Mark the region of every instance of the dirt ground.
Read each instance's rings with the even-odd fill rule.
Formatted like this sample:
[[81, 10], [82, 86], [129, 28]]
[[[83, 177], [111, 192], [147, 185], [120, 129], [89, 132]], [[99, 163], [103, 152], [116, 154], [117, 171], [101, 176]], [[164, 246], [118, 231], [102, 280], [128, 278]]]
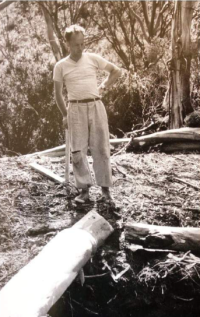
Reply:
[[[64, 177], [64, 157], [52, 158], [44, 157], [5, 157], [0, 159], [0, 169], [1, 173], [0, 184], [1, 188], [0, 197], [0, 287], [1, 289], [15, 273], [32, 259], [55, 234], [65, 228], [70, 227], [81, 218], [90, 210], [95, 210], [107, 219], [114, 228], [114, 232], [86, 265], [84, 269], [85, 281], [83, 287], [78, 277], [48, 314], [52, 317], [58, 317], [71, 316], [75, 317], [92, 316], [110, 317], [141, 316], [147, 317], [154, 316], [164, 317], [173, 316], [187, 316], [196, 317], [200, 315], [199, 297], [200, 293], [200, 258], [190, 253], [177, 252], [173, 253], [165, 252], [151, 252], [140, 250], [133, 252], [130, 241], [126, 240], [124, 232], [124, 226], [128, 221], [167, 226], [194, 227], [200, 227], [200, 200], [199, 196], [200, 180], [200, 157], [197, 153], [169, 155], [155, 152], [140, 154], [121, 154], [112, 158], [112, 165], [114, 184], [112, 192], [116, 205], [115, 209], [97, 201], [101, 191], [95, 185], [91, 190], [91, 201], [84, 205], [77, 205], [73, 199], [77, 192], [76, 188], [72, 185], [70, 197], [66, 195], [66, 186], [57, 184], [38, 173], [29, 167], [30, 162], [35, 161]], [[73, 183], [72, 170], [69, 177]]]

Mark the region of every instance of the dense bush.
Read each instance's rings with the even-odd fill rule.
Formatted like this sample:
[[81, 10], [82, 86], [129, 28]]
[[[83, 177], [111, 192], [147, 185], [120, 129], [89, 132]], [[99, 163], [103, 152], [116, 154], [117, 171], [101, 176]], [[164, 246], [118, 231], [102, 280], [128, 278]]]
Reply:
[[103, 100], [107, 109], [110, 127], [110, 132], [118, 136], [122, 135], [121, 131], [128, 132], [134, 128], [138, 128], [143, 125], [152, 118], [155, 114], [159, 114], [163, 115], [164, 111], [162, 108], [162, 103], [166, 89], [167, 78], [165, 74], [160, 70], [158, 65], [153, 70], [149, 70], [144, 77], [144, 73], [135, 73], [131, 71], [125, 71], [117, 83], [104, 95]]
[[4, 28], [1, 28], [1, 45], [4, 47], [1, 49], [0, 60], [1, 69], [0, 76], [1, 83], [0, 92], [0, 127], [2, 138], [4, 153], [9, 154], [17, 152], [22, 154], [44, 149], [60, 143], [62, 138], [62, 119], [54, 100], [53, 93], [53, 89], [52, 72], [55, 61], [48, 42], [45, 38], [45, 25], [41, 23], [41, 17], [36, 15], [32, 15], [28, 12], [21, 20], [22, 24], [15, 22], [14, 17], [19, 21], [18, 14], [24, 8], [16, 7], [12, 11], [13, 18], [11, 22], [5, 13], [3, 21]]

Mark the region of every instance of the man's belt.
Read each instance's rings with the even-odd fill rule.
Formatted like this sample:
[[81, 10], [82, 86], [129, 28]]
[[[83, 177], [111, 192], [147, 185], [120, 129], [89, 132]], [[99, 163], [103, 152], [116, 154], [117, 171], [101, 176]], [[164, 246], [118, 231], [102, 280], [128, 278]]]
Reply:
[[99, 98], [90, 99], [76, 100], [70, 100], [67, 102], [74, 103], [85, 103], [94, 102], [98, 100], [101, 100], [101, 98], [97, 97]]

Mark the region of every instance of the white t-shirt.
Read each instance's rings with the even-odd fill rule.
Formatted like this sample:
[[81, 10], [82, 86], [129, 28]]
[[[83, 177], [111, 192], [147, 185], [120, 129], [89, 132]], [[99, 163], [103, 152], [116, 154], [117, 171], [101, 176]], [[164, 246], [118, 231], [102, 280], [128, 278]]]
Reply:
[[97, 70], [104, 70], [108, 62], [107, 60], [96, 54], [87, 52], [82, 54], [81, 58], [76, 62], [68, 56], [64, 58], [57, 62], [54, 68], [53, 81], [64, 82], [66, 86], [68, 94], [68, 100], [78, 100], [99, 97], [99, 94], [97, 86]]

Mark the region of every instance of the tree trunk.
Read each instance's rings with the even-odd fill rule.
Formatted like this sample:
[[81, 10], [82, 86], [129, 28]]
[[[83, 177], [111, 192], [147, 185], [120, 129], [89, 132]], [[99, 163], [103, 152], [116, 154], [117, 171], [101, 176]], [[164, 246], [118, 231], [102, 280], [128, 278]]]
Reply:
[[190, 97], [190, 74], [191, 56], [190, 45], [191, 43], [190, 32], [193, 12], [195, 1], [175, 1], [175, 8], [174, 17], [172, 25], [172, 58], [170, 62], [171, 80], [169, 94], [169, 103], [170, 121], [169, 119], [170, 128], [180, 128], [183, 124], [184, 119], [186, 115], [193, 111], [191, 104]]
[[42, 3], [41, 4], [41, 5], [45, 20], [47, 29], [47, 33], [50, 45], [51, 45], [52, 51], [55, 57], [56, 61], [58, 61], [60, 60], [62, 56], [61, 51], [58, 44], [57, 43], [54, 31], [52, 19], [48, 11]]
[[125, 238], [132, 241], [134, 244], [138, 244], [143, 246], [146, 248], [153, 248], [173, 250], [182, 251], [191, 251], [200, 254], [200, 228], [191, 228], [173, 227], [150, 225], [146, 224], [132, 223], [127, 223], [125, 227]]

